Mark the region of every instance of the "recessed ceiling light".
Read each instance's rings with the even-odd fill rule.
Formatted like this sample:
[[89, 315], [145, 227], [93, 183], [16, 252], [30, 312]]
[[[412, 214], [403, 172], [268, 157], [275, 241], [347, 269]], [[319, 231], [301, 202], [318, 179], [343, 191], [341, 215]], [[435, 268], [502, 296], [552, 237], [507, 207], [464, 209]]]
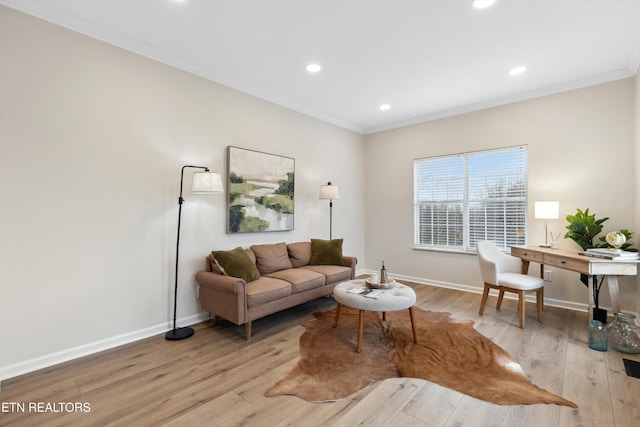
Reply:
[[482, 9], [487, 8], [493, 5], [496, 1], [497, 0], [472, 0], [472, 4], [474, 8], [478, 9]]
[[307, 71], [312, 73], [316, 73], [320, 71], [322, 67], [318, 64], [314, 63], [307, 65], [306, 70], [307, 68]]
[[518, 75], [523, 73], [527, 70], [526, 67], [522, 66], [519, 66], [514, 68], [509, 71], [509, 74], [513, 76]]
[[381, 104], [379, 107], [380, 110], [385, 111], [390, 109], [391, 108], [390, 104]]

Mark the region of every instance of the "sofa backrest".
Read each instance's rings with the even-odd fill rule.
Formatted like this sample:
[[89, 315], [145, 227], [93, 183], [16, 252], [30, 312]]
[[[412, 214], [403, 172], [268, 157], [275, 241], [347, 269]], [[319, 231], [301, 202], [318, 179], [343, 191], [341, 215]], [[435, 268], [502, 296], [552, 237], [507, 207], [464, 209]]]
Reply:
[[[302, 266], [309, 265], [312, 255], [311, 242], [298, 242], [289, 244], [283, 243], [254, 245], [245, 250], [258, 269], [261, 274], [268, 274], [272, 272], [290, 268], [297, 268]], [[219, 274], [223, 274], [218, 265], [215, 261], [211, 253], [206, 258], [206, 265], [207, 271], [213, 272]]]
[[292, 268], [292, 264], [288, 254], [286, 243], [282, 243], [255, 245], [251, 246], [251, 249], [255, 255], [256, 259], [256, 265], [261, 275], [263, 275], [278, 271]]
[[311, 242], [299, 242], [293, 243], [287, 245], [288, 254], [292, 264], [293, 268], [297, 268], [303, 266], [309, 265], [312, 255], [311, 246]]

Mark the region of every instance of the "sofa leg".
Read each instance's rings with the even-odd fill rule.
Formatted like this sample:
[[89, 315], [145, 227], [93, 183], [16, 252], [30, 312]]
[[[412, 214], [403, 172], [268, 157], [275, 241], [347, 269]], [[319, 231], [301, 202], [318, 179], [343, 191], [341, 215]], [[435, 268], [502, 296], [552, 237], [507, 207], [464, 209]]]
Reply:
[[250, 340], [251, 336], [251, 321], [250, 321], [246, 323], [245, 324], [245, 340], [248, 341]]

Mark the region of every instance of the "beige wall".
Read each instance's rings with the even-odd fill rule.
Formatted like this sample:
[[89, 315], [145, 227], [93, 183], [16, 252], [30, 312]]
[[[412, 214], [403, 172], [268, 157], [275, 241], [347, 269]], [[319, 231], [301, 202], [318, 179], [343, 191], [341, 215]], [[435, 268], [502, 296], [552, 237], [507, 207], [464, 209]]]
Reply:
[[364, 257], [364, 192], [364, 136], [273, 105], [159, 63], [0, 6], [0, 236], [0, 377], [12, 374], [165, 330], [171, 318], [180, 168], [185, 164], [206, 165], [214, 171], [226, 172], [226, 147], [230, 145], [294, 157], [296, 170], [295, 231], [286, 232], [225, 235], [225, 205], [223, 196], [191, 196], [188, 178], [183, 208], [180, 262], [179, 318], [192, 323], [201, 317], [193, 277], [209, 251], [266, 242], [307, 240], [312, 237], [329, 238], [329, 202], [318, 200], [319, 186], [329, 180], [340, 186], [341, 199], [334, 201], [334, 237], [345, 237], [345, 253]]
[[[389, 271], [406, 277], [479, 291], [482, 283], [475, 255], [413, 250], [413, 223], [412, 162], [416, 158], [526, 144], [529, 150], [529, 244], [544, 243], [544, 222], [533, 219], [533, 202], [537, 200], [559, 200], [561, 219], [549, 222], [549, 230], [555, 233], [565, 231], [565, 216], [579, 208], [589, 208], [600, 217], [609, 216], [605, 230], [636, 227], [638, 215], [633, 177], [636, 170], [634, 151], [634, 78], [618, 81], [393, 130], [367, 136], [366, 145], [366, 268], [375, 270], [383, 259]], [[556, 270], [552, 272], [553, 281], [545, 287], [545, 296], [554, 304], [580, 308], [587, 302], [586, 288], [576, 284], [577, 274]], [[626, 279], [621, 286], [623, 309], [635, 310], [634, 279]], [[569, 239], [560, 242], [560, 248], [579, 248]], [[602, 299], [605, 306], [609, 304], [608, 295]]]

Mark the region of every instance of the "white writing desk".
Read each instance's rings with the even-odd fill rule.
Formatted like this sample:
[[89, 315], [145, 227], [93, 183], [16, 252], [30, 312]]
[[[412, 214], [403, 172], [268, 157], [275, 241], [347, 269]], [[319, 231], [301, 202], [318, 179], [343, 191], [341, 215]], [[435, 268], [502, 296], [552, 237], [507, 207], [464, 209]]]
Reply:
[[[511, 255], [521, 258], [523, 262], [523, 273], [527, 275], [530, 261], [540, 263], [540, 277], [544, 279], [544, 265], [547, 265], [580, 273], [589, 276], [588, 284], [589, 294], [589, 319], [592, 319], [594, 301], [593, 292], [594, 280], [593, 276], [597, 275], [606, 276], [607, 283], [614, 313], [620, 312], [620, 303], [618, 281], [618, 276], [636, 276], [639, 260], [611, 260], [581, 255], [576, 251], [571, 251], [534, 246], [520, 247], [514, 245], [511, 249]], [[640, 315], [640, 289], [636, 289], [636, 310]]]

